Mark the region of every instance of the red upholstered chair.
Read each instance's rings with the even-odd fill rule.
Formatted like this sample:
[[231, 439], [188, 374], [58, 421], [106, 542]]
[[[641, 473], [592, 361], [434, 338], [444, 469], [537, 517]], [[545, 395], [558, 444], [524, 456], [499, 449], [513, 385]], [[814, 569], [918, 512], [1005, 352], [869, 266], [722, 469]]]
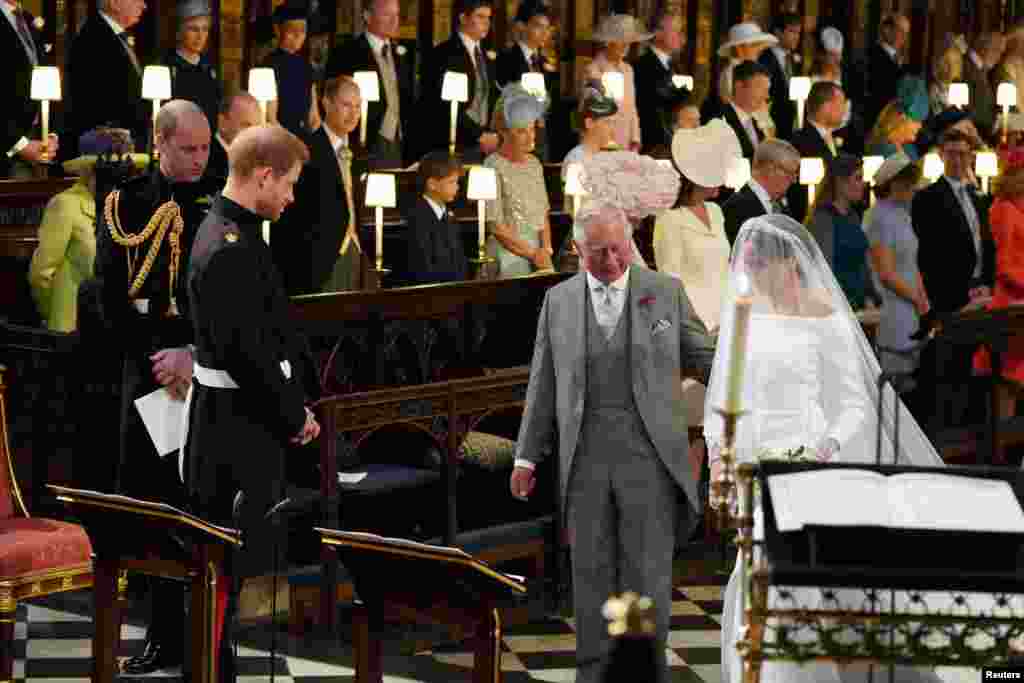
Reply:
[[17, 602], [26, 598], [92, 586], [91, 544], [83, 528], [73, 524], [30, 516], [24, 504], [15, 476], [8, 438], [4, 376], [5, 368], [0, 364], [0, 682], [13, 680], [13, 642]]

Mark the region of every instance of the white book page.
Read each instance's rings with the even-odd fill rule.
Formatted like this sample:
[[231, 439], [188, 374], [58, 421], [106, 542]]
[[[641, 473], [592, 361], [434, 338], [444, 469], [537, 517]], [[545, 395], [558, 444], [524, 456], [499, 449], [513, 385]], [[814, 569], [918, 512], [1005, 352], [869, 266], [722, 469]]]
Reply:
[[184, 402], [172, 397], [166, 388], [162, 387], [135, 400], [135, 406], [159, 455], [165, 456], [181, 447], [184, 406]]
[[1024, 533], [1024, 515], [1009, 483], [1005, 481], [951, 475], [922, 473], [889, 476], [888, 488], [891, 526], [916, 529], [959, 530], [967, 531]]
[[888, 497], [885, 475], [865, 470], [826, 469], [770, 476], [768, 480], [778, 530], [784, 532], [800, 530], [807, 524], [834, 526], [884, 526], [889, 524]]

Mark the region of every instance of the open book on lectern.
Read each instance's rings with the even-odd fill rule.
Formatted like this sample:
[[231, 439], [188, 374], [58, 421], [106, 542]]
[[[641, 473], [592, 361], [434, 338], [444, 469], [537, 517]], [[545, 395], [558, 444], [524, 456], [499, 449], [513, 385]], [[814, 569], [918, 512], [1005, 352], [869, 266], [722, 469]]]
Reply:
[[1009, 483], [1001, 480], [929, 472], [886, 475], [870, 470], [838, 468], [770, 475], [768, 482], [777, 529], [782, 532], [797, 531], [809, 525], [852, 527], [859, 526], [957, 531], [1024, 533], [1024, 512]]

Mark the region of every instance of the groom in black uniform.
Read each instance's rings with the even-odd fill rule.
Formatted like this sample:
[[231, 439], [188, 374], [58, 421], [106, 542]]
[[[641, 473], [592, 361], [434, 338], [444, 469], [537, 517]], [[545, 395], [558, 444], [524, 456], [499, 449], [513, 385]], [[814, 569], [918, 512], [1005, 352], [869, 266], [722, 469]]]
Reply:
[[[275, 553], [274, 535], [265, 522], [267, 511], [284, 497], [285, 455], [289, 445], [305, 445], [317, 437], [320, 428], [306, 402], [315, 397], [318, 385], [315, 368], [290, 316], [290, 305], [268, 247], [261, 235], [262, 220], [276, 221], [293, 198], [293, 188], [310, 153], [304, 143], [280, 126], [257, 126], [240, 133], [228, 150], [230, 173], [223, 194], [216, 199], [197, 236], [188, 271], [188, 293], [195, 335], [195, 359], [186, 453], [186, 485], [196, 513], [214, 523], [241, 526], [244, 546], [217, 586], [218, 680], [233, 681], [234, 665], [230, 650], [225, 615], [229, 601], [231, 580], [270, 571]], [[236, 522], [231, 505], [237, 491], [243, 492], [243, 502]]]

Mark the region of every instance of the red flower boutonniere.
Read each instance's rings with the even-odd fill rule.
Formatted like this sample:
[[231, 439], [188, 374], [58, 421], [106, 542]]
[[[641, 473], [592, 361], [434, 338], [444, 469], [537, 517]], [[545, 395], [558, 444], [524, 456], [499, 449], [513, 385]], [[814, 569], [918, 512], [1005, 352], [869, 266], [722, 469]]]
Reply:
[[640, 306], [646, 307], [649, 306], [655, 302], [655, 296], [644, 296], [639, 299], [637, 303]]

